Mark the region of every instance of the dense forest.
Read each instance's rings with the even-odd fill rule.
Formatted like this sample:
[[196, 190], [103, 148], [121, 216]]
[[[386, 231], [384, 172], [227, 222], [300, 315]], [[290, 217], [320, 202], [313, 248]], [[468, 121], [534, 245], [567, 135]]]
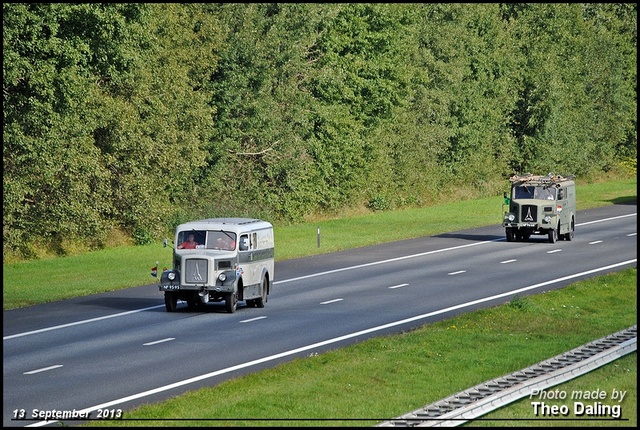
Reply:
[[219, 3], [3, 3], [3, 257], [37, 258], [44, 248], [63, 256], [80, 242], [89, 250], [107, 246], [118, 236], [141, 245], [159, 239], [185, 220], [223, 216], [251, 216], [283, 224], [301, 222], [313, 216], [334, 214], [343, 209], [386, 210], [427, 205], [449, 196], [483, 197], [502, 194], [507, 177], [515, 173], [558, 173], [590, 178], [627, 169], [635, 174], [637, 154], [637, 15], [636, 3], [505, 4]]

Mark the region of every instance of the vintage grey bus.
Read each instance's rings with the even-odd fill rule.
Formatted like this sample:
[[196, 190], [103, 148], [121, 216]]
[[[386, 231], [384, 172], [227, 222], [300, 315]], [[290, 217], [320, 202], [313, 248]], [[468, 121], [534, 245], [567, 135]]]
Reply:
[[264, 307], [273, 284], [274, 274], [274, 238], [273, 227], [269, 222], [250, 218], [211, 218], [181, 224], [176, 228], [173, 249], [173, 269], [163, 271], [160, 279], [159, 290], [164, 293], [165, 306], [168, 312], [176, 311], [178, 300], [185, 301], [190, 308], [197, 308], [211, 302], [225, 301], [225, 310], [230, 313], [236, 312], [238, 301], [245, 301], [248, 307]]

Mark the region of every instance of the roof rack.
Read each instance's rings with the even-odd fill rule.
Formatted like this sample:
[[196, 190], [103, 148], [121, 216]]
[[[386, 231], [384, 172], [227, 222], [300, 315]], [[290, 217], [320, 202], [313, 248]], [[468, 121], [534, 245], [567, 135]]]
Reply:
[[575, 179], [575, 175], [564, 176], [551, 173], [545, 176], [539, 175], [533, 175], [530, 173], [522, 175], [514, 175], [508, 179], [513, 183], [518, 182], [534, 182], [542, 184], [556, 183], [568, 180], [572, 180]]

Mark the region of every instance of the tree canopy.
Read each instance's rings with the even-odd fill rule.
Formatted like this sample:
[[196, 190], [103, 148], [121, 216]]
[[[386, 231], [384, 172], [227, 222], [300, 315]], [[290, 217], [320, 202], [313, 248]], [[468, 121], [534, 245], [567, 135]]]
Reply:
[[207, 4], [117, 3], [111, 4], [3, 3], [3, 252], [34, 259], [40, 246], [64, 254], [67, 241], [83, 241], [90, 250], [106, 246], [113, 231], [120, 231], [142, 245], [168, 233], [180, 222], [203, 217], [250, 216], [282, 223], [298, 223], [308, 216], [361, 207], [377, 210], [424, 205], [458, 189], [472, 189], [476, 197], [500, 194], [505, 178], [515, 173], [557, 173], [593, 177], [635, 162], [637, 155], [637, 13], [635, 3], [569, 4], [373, 4], [349, 3]]

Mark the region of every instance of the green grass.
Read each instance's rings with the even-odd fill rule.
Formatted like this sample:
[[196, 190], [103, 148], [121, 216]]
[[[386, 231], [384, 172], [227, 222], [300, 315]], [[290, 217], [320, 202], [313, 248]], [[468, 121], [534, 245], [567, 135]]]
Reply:
[[[404, 239], [433, 235], [463, 229], [499, 224], [502, 220], [502, 196], [497, 197], [462, 201], [421, 208], [384, 212], [376, 212], [354, 217], [324, 220], [297, 225], [285, 226], [275, 225], [276, 257], [278, 261]], [[163, 248], [159, 242], [145, 246], [126, 246], [113, 248], [66, 257], [17, 262], [3, 265], [3, 309], [6, 310], [91, 294], [156, 283], [157, 279], [150, 276], [151, 268], [159, 261], [160, 268], [171, 266], [171, 247]], [[577, 184], [577, 210], [599, 207], [616, 203], [635, 202], [637, 198], [637, 177], [606, 182]], [[34, 284], [46, 285], [46, 294], [34, 294]], [[320, 247], [317, 246], [317, 234], [320, 228]]]
[[[417, 409], [488, 380], [519, 370], [597, 339], [637, 324], [637, 273], [634, 267], [621, 272], [579, 282], [562, 289], [532, 296], [518, 297], [500, 306], [468, 313], [397, 335], [375, 338], [344, 348], [306, 357], [246, 376], [233, 379], [213, 387], [199, 389], [157, 404], [146, 405], [124, 413], [125, 421], [91, 422], [88, 426], [138, 427], [145, 426], [370, 426]], [[467, 426], [611, 426], [637, 426], [637, 362], [635, 352], [580, 377], [553, 388], [570, 393], [576, 390], [627, 391], [621, 407], [623, 421], [512, 421], [535, 419], [531, 399], [525, 398], [473, 421]], [[573, 401], [548, 401], [548, 404], [573, 406]], [[605, 399], [602, 404], [613, 405], [613, 401]], [[576, 418], [572, 414], [561, 418]]]

